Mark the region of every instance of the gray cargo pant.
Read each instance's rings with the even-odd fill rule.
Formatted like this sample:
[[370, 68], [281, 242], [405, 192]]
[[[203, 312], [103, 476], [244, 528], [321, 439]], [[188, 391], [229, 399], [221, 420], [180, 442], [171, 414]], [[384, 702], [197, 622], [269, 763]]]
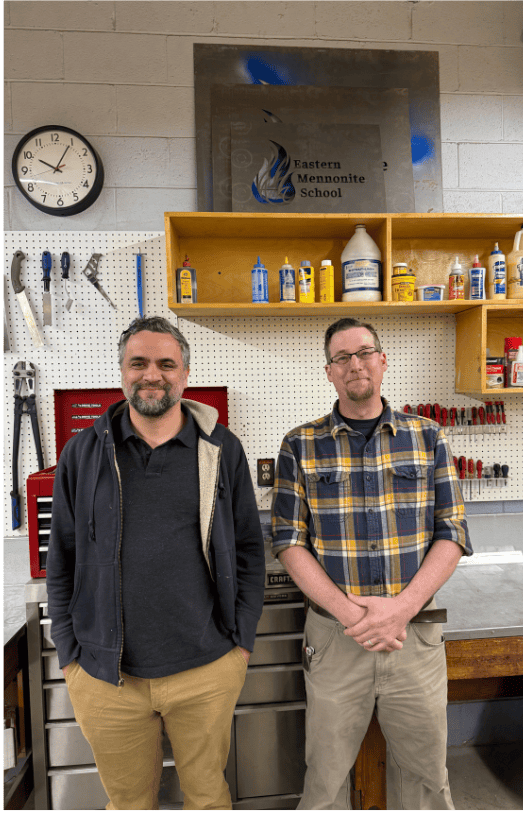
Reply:
[[305, 644], [314, 648], [309, 671], [305, 671], [307, 695], [306, 730], [306, 770], [304, 793], [298, 809], [350, 809], [348, 774], [355, 761], [375, 708], [379, 722], [399, 773], [401, 808], [415, 810], [443, 810], [454, 809], [450, 793], [446, 764], [447, 718], [447, 670], [441, 624], [409, 624], [403, 649], [392, 652], [369, 652], [343, 633], [343, 627], [339, 622], [320, 616], [309, 608], [305, 628]]

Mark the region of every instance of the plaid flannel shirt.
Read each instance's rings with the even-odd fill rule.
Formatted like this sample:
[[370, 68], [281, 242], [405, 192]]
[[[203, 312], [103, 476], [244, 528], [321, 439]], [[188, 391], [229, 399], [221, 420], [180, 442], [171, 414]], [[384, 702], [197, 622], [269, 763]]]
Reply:
[[448, 442], [440, 426], [432, 420], [395, 411], [382, 399], [385, 408], [370, 441], [348, 426], [339, 414], [336, 403], [331, 414], [292, 430], [284, 437], [278, 460], [272, 510], [273, 556], [292, 546], [302, 546], [313, 553], [332, 580], [344, 591], [360, 595], [396, 596], [414, 577], [433, 542], [440, 539], [452, 540], [461, 546], [465, 555], [472, 555], [462, 495]]

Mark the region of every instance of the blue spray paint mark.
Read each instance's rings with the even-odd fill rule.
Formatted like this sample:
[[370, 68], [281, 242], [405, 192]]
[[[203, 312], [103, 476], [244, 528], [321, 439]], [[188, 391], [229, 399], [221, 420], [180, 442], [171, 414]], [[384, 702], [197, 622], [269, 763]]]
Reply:
[[415, 165], [421, 163], [430, 158], [434, 158], [434, 145], [431, 139], [423, 135], [413, 135], [411, 139], [411, 143], [412, 163]]
[[246, 58], [245, 66], [248, 73], [253, 84], [286, 85], [293, 84], [290, 77], [285, 75], [289, 70], [284, 66], [278, 67], [273, 64], [272, 65], [267, 61], [267, 57], [260, 55], [252, 55]]

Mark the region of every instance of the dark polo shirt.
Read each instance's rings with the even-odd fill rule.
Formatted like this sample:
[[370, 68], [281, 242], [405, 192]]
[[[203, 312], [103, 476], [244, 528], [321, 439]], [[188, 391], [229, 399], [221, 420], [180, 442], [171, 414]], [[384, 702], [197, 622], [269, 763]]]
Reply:
[[184, 410], [186, 422], [176, 437], [153, 449], [133, 432], [127, 406], [120, 419], [116, 418], [114, 429], [117, 461], [121, 476], [123, 496], [123, 535], [121, 548], [124, 642], [121, 670], [125, 673], [144, 678], [163, 677], [212, 662], [232, 649], [234, 644], [225, 631], [216, 612], [213, 584], [202, 550], [199, 516], [198, 429], [190, 412]]

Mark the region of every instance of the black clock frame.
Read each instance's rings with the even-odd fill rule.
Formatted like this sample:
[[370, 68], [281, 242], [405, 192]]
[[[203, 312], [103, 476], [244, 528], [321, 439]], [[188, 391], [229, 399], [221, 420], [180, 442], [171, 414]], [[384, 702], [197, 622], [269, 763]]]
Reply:
[[[102, 161], [97, 151], [87, 139], [79, 132], [62, 125], [45, 125], [37, 128], [24, 135], [15, 148], [12, 160], [12, 174], [18, 188], [24, 197], [37, 209], [52, 216], [65, 217], [81, 213], [94, 204], [102, 191], [104, 180], [104, 169]], [[69, 133], [78, 138], [90, 149], [94, 157], [96, 165], [95, 176], [91, 189], [85, 198], [71, 206], [60, 209], [49, 207], [36, 201], [28, 195], [18, 177], [17, 170], [18, 157], [23, 147], [31, 139], [43, 132], [47, 132], [54, 129]]]

